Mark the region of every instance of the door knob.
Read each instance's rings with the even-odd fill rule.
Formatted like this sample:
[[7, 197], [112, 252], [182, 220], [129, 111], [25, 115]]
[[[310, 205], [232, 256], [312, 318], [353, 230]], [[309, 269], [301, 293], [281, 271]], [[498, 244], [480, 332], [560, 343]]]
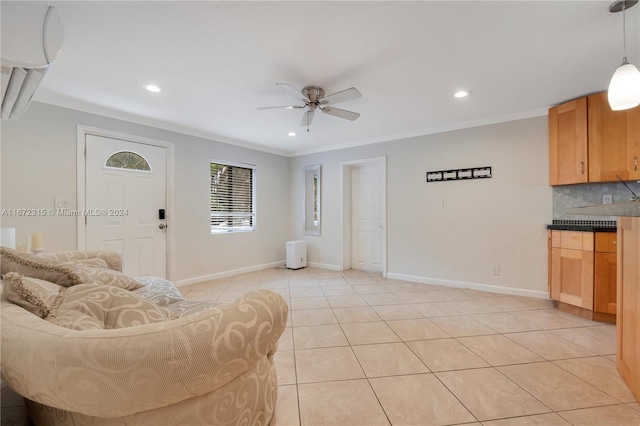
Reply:
[[160, 224], [159, 225], [159, 229], [163, 230], [167, 228], [167, 225], [163, 223], [162, 223]]

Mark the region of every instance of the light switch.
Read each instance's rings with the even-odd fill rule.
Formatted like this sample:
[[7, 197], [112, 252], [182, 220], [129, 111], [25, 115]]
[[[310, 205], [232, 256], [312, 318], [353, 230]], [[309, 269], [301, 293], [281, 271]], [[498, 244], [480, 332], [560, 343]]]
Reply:
[[55, 209], [62, 209], [60, 210], [68, 209], [69, 201], [66, 199], [59, 198], [55, 198], [54, 201], [54, 205]]

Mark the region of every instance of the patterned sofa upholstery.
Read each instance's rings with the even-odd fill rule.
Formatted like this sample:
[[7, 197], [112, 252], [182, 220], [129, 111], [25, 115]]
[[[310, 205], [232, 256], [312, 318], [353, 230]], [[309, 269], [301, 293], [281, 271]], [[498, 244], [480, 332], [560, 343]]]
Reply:
[[[1, 369], [4, 382], [25, 398], [29, 417], [37, 425], [267, 425], [272, 419], [277, 393], [276, 374], [273, 359], [278, 341], [286, 326], [288, 308], [282, 296], [267, 290], [250, 292], [232, 302], [215, 306], [211, 303], [184, 300], [173, 283], [155, 278], [140, 278], [143, 287], [130, 291], [167, 311], [167, 318], [156, 322], [110, 329], [102, 328], [72, 329], [63, 327], [7, 300], [3, 293], [1, 303]], [[112, 270], [122, 270], [122, 258], [115, 252], [70, 252], [40, 257], [51, 262], [55, 262], [102, 257]], [[87, 289], [94, 288], [97, 295], [104, 289], [94, 284], [80, 284]]]

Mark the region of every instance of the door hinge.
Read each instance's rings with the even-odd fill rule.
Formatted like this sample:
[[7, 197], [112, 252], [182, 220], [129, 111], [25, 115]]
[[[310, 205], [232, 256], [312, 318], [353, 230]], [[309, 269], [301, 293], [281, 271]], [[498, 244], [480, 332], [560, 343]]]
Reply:
[[87, 155], [87, 148], [85, 143], [84, 152], [84, 156], [86, 159]]
[[88, 223], [87, 217], [85, 214], [84, 218], [85, 226], [87, 226], [87, 221]]

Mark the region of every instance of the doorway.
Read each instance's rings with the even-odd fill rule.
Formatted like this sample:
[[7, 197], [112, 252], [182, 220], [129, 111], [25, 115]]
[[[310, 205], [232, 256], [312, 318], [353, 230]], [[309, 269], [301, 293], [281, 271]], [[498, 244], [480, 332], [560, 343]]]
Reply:
[[386, 277], [386, 157], [359, 160], [342, 163], [343, 215], [343, 269], [353, 269], [376, 272], [380, 272]]
[[123, 252], [125, 260], [125, 273], [132, 276], [154, 276], [162, 278], [171, 278], [170, 250], [171, 232], [170, 220], [172, 211], [171, 194], [168, 190], [172, 164], [169, 160], [173, 153], [172, 144], [130, 140], [125, 136], [86, 134], [83, 139], [83, 185], [81, 185], [79, 172], [78, 207], [85, 217], [78, 217], [78, 249], [114, 250]]

